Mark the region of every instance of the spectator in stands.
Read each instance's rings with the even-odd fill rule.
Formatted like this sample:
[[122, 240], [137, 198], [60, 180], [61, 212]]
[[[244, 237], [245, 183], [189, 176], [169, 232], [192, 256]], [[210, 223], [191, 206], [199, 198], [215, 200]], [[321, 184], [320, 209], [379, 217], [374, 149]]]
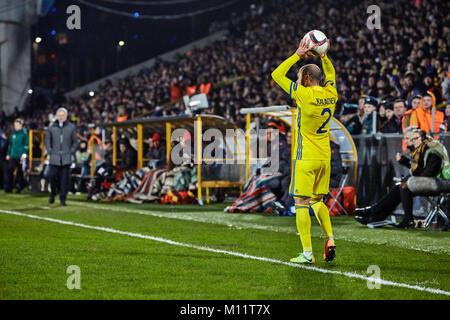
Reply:
[[[284, 51], [294, 50], [288, 46], [278, 48], [277, 43], [295, 43], [294, 38], [298, 37], [299, 21], [304, 29], [315, 28], [324, 6], [319, 2], [312, 3], [305, 0], [278, 2], [260, 16], [250, 17], [243, 12], [221, 25], [232, 32], [208, 46], [192, 49], [190, 53], [180, 55], [172, 62], [158, 59], [152, 67], [143, 69], [135, 75], [121, 79], [114, 83], [108, 80], [104, 82], [95, 98], [85, 95], [67, 102], [66, 107], [75, 112], [79, 124], [94, 123], [97, 117], [107, 121], [111, 119], [122, 121], [143, 113], [152, 114], [157, 105], [162, 108], [153, 114], [160, 117], [168, 107], [164, 105], [172, 100], [172, 84], [180, 88], [197, 85], [202, 90], [201, 84], [212, 84], [208, 96], [211, 108], [206, 111], [229, 116], [230, 121], [244, 128], [245, 122], [237, 107], [260, 106], [289, 103], [288, 95], [276, 90], [267, 77], [267, 70], [279, 64]], [[367, 5], [363, 2], [353, 3], [341, 0], [335, 0], [334, 4], [343, 10], [335, 10], [322, 21], [328, 37], [337, 43], [329, 52], [336, 63], [338, 92], [340, 92], [339, 103], [358, 103], [358, 96], [372, 94], [381, 100], [386, 95], [407, 100], [417, 94], [423, 94], [429, 85], [444, 88], [443, 96], [448, 100], [448, 72], [449, 40], [447, 22], [448, 3], [440, 0], [421, 1], [417, 8], [408, 0], [400, 0], [389, 3], [390, 8], [384, 15], [387, 33], [360, 27], [366, 23], [362, 14]], [[48, 121], [50, 103], [45, 109], [29, 108], [26, 121], [42, 129]], [[169, 112], [178, 114], [183, 112], [181, 108], [175, 107]], [[302, 9], [307, 6], [312, 14], [302, 15]], [[358, 41], [350, 41], [353, 34], [358, 34]], [[180, 93], [175, 90], [173, 97], [179, 97]], [[429, 75], [432, 83], [423, 80]], [[348, 52], [356, 53], [349, 58]], [[338, 24], [341, 28], [332, 28]], [[7, 120], [12, 123], [14, 117]], [[229, 80], [231, 84], [225, 85]]]
[[121, 105], [118, 108], [118, 115], [116, 120], [117, 122], [121, 122], [125, 121], [129, 118], [129, 114], [128, 116], [125, 106]]
[[410, 101], [411, 105], [411, 109], [414, 110], [420, 107], [420, 105], [422, 97], [421, 95], [414, 95], [411, 99]]
[[409, 71], [405, 74], [405, 77], [403, 83], [404, 83], [401, 91], [400, 96], [403, 99], [408, 99], [411, 94], [413, 93], [414, 89], [418, 90], [418, 87], [415, 83], [415, 75], [413, 72]]
[[391, 118], [392, 116], [392, 103], [386, 100], [382, 100], [380, 104], [379, 105], [377, 117], [377, 128], [379, 128], [381, 132], [383, 130], [382, 129]]
[[357, 135], [361, 133], [362, 128], [362, 124], [358, 113], [359, 109], [358, 105], [354, 104], [345, 103], [343, 106], [343, 113], [340, 117], [340, 120], [349, 132], [349, 133], [353, 135]]
[[[417, 126], [428, 134], [432, 129], [432, 109], [436, 107], [436, 101], [434, 96], [432, 92], [428, 92], [423, 95], [421, 102], [421, 106], [418, 108], [411, 114], [410, 123], [411, 126]], [[440, 132], [440, 127], [444, 120], [444, 113], [438, 110], [435, 110], [434, 127], [432, 132]]]
[[120, 170], [132, 170], [136, 168], [137, 166], [137, 153], [135, 149], [131, 146], [129, 140], [125, 138], [119, 141], [119, 148], [120, 154], [119, 152], [120, 164]]
[[415, 109], [419, 108], [422, 97], [421, 95], [415, 95], [411, 97], [409, 101], [409, 108], [405, 113], [402, 120], [402, 130], [412, 125], [410, 124], [411, 120], [411, 116]]
[[450, 128], [450, 100], [448, 100], [446, 106], [444, 110], [445, 116], [445, 118], [443, 123], [441, 126], [441, 130], [439, 131], [443, 131], [448, 132], [448, 131]]
[[388, 121], [391, 120], [394, 115], [394, 107], [392, 102], [391, 102], [387, 104], [385, 108], [386, 117]]
[[173, 77], [171, 85], [171, 102], [174, 102], [178, 100], [182, 99], [183, 96], [182, 93], [177, 77]]
[[402, 120], [406, 112], [406, 105], [404, 100], [402, 99], [398, 99], [394, 101], [393, 106], [394, 111], [393, 109], [394, 114], [390, 120], [382, 127], [380, 131], [383, 133], [402, 133]]
[[[396, 158], [399, 163], [409, 168], [411, 176], [432, 177], [436, 177], [441, 173], [444, 163], [448, 163], [448, 157], [447, 152], [444, 146], [430, 137], [427, 137], [425, 132], [416, 127], [410, 127], [405, 130], [404, 136], [410, 153], [408, 156], [397, 153]], [[406, 183], [409, 175], [401, 183], [396, 185], [383, 197], [378, 202], [371, 206], [364, 208], [357, 208], [355, 214], [355, 219], [362, 224], [366, 224], [371, 222], [382, 221], [393, 212], [400, 202], [402, 203], [404, 214], [404, 219], [395, 227], [402, 228], [414, 228], [413, 211], [413, 196]]]
[[161, 169], [166, 168], [166, 161], [167, 157], [165, 144], [161, 142], [161, 137], [159, 133], [154, 133], [152, 137], [148, 142], [149, 144], [149, 148], [144, 158], [151, 159], [148, 164], [149, 168]]
[[105, 164], [108, 168], [113, 167], [113, 144], [111, 140], [107, 140], [105, 141], [105, 145], [104, 160]]
[[90, 173], [91, 163], [91, 151], [88, 147], [88, 144], [86, 140], [81, 140], [78, 148], [75, 154], [75, 168], [72, 168], [71, 174], [74, 190], [79, 193], [84, 189], [83, 183], [90, 177], [91, 171]]
[[[27, 158], [29, 146], [29, 139], [27, 131], [23, 127], [23, 120], [19, 118], [14, 121], [14, 130], [11, 135], [9, 142], [6, 158], [7, 162], [8, 160], [6, 173], [5, 178], [5, 192], [11, 192], [17, 186], [17, 193], [21, 193], [22, 189], [23, 189], [25, 184], [23, 176], [23, 172], [26, 166], [25, 159]], [[15, 179], [14, 178], [14, 172], [16, 172]]]
[[364, 107], [365, 101], [367, 97], [367, 95], [361, 95], [358, 99], [358, 115], [360, 118], [363, 117], [364, 113]]
[[442, 82], [441, 86], [442, 88], [442, 94], [444, 99], [448, 101], [450, 100], [450, 64], [447, 69], [447, 72], [443, 71], [440, 73], [444, 79]]
[[69, 187], [69, 177], [71, 164], [75, 162], [74, 155], [78, 145], [78, 138], [76, 133], [77, 127], [67, 120], [68, 114], [67, 109], [60, 107], [56, 113], [56, 121], [50, 124], [45, 136], [45, 146], [47, 151], [50, 156], [50, 173], [49, 175], [51, 187], [51, 191], [49, 199], [49, 204], [53, 204], [58, 190], [59, 190], [60, 206], [66, 206], [66, 199]]
[[80, 141], [78, 149], [75, 154], [76, 158], [76, 169], [78, 170], [82, 177], [86, 177], [90, 175], [90, 166], [91, 154], [90, 150], [88, 150], [87, 142], [85, 140], [81, 140], [83, 141]]
[[0, 127], [0, 189], [5, 188], [4, 185], [4, 181], [6, 173], [7, 165], [6, 156], [8, 149], [8, 140], [2, 129]]
[[374, 133], [373, 130], [373, 112], [377, 110], [378, 106], [378, 102], [377, 101], [374, 97], [369, 96], [365, 98], [364, 105], [364, 114], [361, 120], [362, 122], [362, 129], [361, 133], [364, 134], [369, 134]]

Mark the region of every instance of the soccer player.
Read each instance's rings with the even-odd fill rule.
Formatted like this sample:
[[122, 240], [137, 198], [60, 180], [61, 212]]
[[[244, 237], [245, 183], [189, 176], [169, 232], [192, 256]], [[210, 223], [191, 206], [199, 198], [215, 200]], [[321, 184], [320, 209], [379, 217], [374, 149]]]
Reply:
[[329, 187], [331, 153], [329, 135], [329, 128], [330, 120], [334, 112], [338, 95], [335, 86], [335, 69], [325, 53], [321, 57], [325, 78], [323, 86], [319, 85], [322, 74], [320, 68], [314, 64], [307, 64], [301, 67], [297, 74], [298, 78], [296, 83], [285, 77], [290, 68], [301, 59], [308, 59], [309, 40], [302, 40], [295, 53], [274, 70], [272, 74], [273, 80], [297, 102], [297, 111], [296, 122], [292, 127], [296, 136], [294, 152], [292, 156], [293, 168], [289, 194], [295, 198], [296, 222], [304, 252], [297, 257], [290, 259], [291, 262], [311, 264], [316, 263], [313, 255], [310, 230], [311, 226], [310, 212], [314, 212], [325, 234], [325, 251], [323, 256], [326, 262], [334, 260], [336, 247], [334, 243], [330, 218], [328, 209], [323, 202], [323, 196], [327, 195]]

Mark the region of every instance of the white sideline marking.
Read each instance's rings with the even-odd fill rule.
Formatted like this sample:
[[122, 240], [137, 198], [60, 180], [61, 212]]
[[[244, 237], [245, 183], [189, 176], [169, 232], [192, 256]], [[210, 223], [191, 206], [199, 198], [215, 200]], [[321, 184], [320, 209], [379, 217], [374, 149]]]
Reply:
[[21, 213], [13, 211], [3, 210], [0, 209], [0, 213], [2, 213], [25, 217], [79, 227], [89, 229], [124, 235], [144, 239], [151, 240], [177, 246], [185, 247], [205, 251], [224, 254], [243, 258], [274, 263], [293, 267], [303, 269], [324, 273], [342, 275], [346, 277], [359, 279], [367, 281], [368, 280], [374, 283], [379, 283], [383, 285], [393, 286], [406, 288], [420, 291], [424, 291], [436, 294], [440, 294], [450, 296], [450, 292], [439, 289], [401, 283], [380, 279], [372, 278], [355, 273], [338, 271], [325, 269], [312, 266], [302, 265], [264, 257], [260, 257], [237, 252], [229, 251], [184, 243], [158, 237], [151, 236], [108, 228], [88, 225], [69, 221]]

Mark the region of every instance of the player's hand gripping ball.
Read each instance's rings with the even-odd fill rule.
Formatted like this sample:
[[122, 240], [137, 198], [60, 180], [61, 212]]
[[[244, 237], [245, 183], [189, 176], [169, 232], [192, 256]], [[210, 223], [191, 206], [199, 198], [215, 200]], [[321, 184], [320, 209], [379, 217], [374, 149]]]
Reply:
[[325, 54], [327, 52], [329, 45], [328, 39], [324, 33], [318, 30], [312, 30], [305, 34], [303, 38], [307, 43], [309, 39], [309, 46], [310, 50], [306, 53], [309, 56], [321, 56]]

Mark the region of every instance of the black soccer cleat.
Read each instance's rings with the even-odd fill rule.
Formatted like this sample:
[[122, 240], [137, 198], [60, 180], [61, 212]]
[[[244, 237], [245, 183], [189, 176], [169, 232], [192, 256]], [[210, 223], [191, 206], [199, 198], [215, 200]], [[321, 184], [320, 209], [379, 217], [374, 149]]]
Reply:
[[327, 241], [326, 239], [325, 245], [324, 256], [323, 256], [325, 261], [328, 262], [330, 262], [334, 260], [335, 256], [336, 246], [334, 243], [333, 239], [328, 239]]

